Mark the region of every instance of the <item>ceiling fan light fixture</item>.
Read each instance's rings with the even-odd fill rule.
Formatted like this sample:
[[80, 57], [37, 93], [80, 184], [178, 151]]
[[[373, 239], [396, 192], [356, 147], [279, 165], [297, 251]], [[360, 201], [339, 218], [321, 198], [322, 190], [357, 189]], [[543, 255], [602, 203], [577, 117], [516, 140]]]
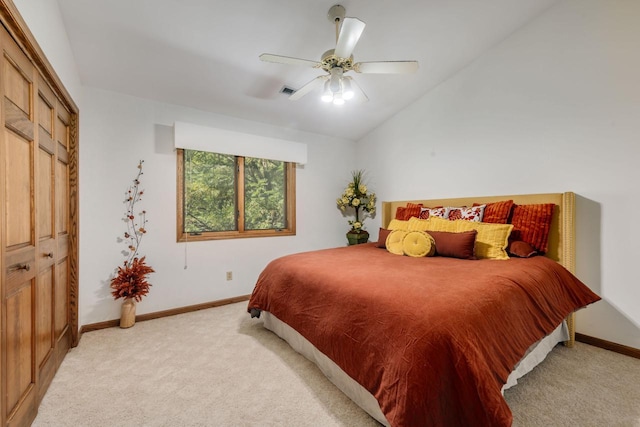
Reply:
[[353, 99], [354, 95], [355, 95], [350, 83], [349, 78], [344, 78], [341, 80], [342, 86], [342, 96], [345, 100], [349, 100]]
[[359, 101], [365, 102], [369, 100], [366, 94], [358, 84], [357, 80], [350, 77], [344, 77], [344, 73], [352, 71], [356, 73], [381, 74], [403, 74], [416, 72], [418, 68], [418, 61], [388, 61], [366, 62], [354, 62], [353, 51], [363, 32], [366, 24], [357, 18], [345, 17], [345, 8], [340, 5], [334, 5], [329, 10], [328, 17], [330, 22], [335, 25], [336, 33], [336, 41], [335, 48], [325, 51], [320, 60], [316, 61], [279, 55], [264, 53], [259, 56], [261, 61], [292, 65], [298, 65], [324, 70], [328, 75], [319, 76], [305, 84], [289, 96], [290, 101], [294, 101], [309, 93], [318, 89], [324, 80], [325, 83], [321, 97], [324, 102], [332, 102], [337, 105], [342, 105], [347, 100], [355, 98]]
[[333, 101], [334, 99], [333, 94], [329, 93], [325, 93], [321, 96], [321, 100], [324, 102], [328, 103]]
[[328, 80], [324, 83], [324, 87], [323, 92], [321, 96], [321, 100], [328, 103], [333, 101], [334, 97], [332, 92], [330, 89], [329, 84], [329, 80]]

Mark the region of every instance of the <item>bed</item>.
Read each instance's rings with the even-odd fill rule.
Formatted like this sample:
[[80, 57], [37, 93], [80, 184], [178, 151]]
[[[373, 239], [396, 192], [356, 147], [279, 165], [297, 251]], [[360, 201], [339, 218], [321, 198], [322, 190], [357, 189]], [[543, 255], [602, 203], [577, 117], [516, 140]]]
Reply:
[[573, 275], [575, 260], [575, 196], [572, 192], [546, 194], [384, 202], [382, 206], [382, 227], [387, 227], [400, 208], [410, 204], [426, 206], [468, 206], [510, 200], [519, 205], [554, 204], [545, 257], [467, 260], [440, 256], [421, 258], [395, 255], [373, 243], [289, 255], [272, 261], [261, 274], [248, 304], [248, 312], [263, 319], [265, 326], [287, 341], [296, 350], [317, 364], [332, 382], [380, 423], [393, 426], [464, 425], [511, 426], [512, 416], [501, 392], [539, 363], [558, 342], [573, 343], [574, 311], [600, 299]]

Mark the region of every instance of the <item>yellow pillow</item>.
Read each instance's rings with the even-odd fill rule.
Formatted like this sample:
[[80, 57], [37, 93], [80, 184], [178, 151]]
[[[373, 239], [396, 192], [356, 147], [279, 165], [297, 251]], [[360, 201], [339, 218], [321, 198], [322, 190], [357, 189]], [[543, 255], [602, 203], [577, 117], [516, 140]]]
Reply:
[[437, 217], [432, 217], [428, 220], [427, 229], [424, 231], [436, 231], [451, 232], [455, 232], [459, 231], [457, 228], [457, 221], [452, 221], [445, 219]]
[[405, 230], [405, 232], [408, 228], [408, 221], [393, 219], [393, 221], [392, 219], [387, 227], [388, 230]]
[[428, 226], [429, 220], [427, 219], [420, 219], [415, 217], [411, 217], [408, 221], [407, 228], [408, 231], [427, 231], [429, 224]]
[[436, 247], [434, 238], [425, 232], [421, 231], [408, 231], [402, 241], [402, 246], [404, 254], [413, 257], [417, 257], [434, 256]]
[[403, 230], [393, 230], [388, 234], [386, 241], [386, 247], [389, 252], [393, 254], [400, 255], [404, 255], [403, 248], [403, 240], [407, 232]]
[[475, 249], [475, 254], [477, 258], [483, 259], [495, 259], [502, 260], [509, 259], [506, 249], [508, 245], [508, 239], [513, 228], [513, 224], [500, 224], [475, 222], [463, 220], [451, 221], [457, 223], [458, 231], [464, 231], [477, 230]]

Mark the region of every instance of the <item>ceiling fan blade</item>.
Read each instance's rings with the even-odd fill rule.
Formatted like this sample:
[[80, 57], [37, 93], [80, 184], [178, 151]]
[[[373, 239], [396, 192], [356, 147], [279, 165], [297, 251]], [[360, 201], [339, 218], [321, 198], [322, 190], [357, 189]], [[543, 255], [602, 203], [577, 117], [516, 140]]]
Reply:
[[351, 86], [355, 93], [354, 98], [357, 102], [368, 102], [369, 100], [368, 96], [366, 94], [363, 90], [352, 77], [346, 75], [345, 79], [349, 80]]
[[278, 63], [292, 65], [299, 65], [306, 66], [314, 68], [318, 68], [322, 65], [320, 62], [298, 58], [289, 57], [278, 55], [264, 53], [259, 56], [260, 60], [267, 62]]
[[381, 73], [385, 74], [402, 73], [412, 73], [418, 70], [418, 61], [382, 61], [380, 62], [360, 62], [353, 65], [353, 70], [359, 73]]
[[289, 100], [294, 101], [299, 99], [308, 93], [321, 86], [322, 86], [323, 82], [327, 80], [330, 76], [323, 75], [316, 78], [307, 83], [293, 93], [293, 94], [289, 96]]
[[340, 31], [334, 52], [334, 56], [341, 58], [350, 58], [357, 43], [365, 27], [365, 23], [356, 18], [345, 18], [342, 23]]

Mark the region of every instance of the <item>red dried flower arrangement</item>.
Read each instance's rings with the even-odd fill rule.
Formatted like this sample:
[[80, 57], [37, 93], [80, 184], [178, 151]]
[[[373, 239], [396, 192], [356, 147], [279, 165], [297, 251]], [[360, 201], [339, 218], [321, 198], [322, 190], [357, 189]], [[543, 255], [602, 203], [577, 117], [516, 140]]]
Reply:
[[132, 262], [122, 267], [118, 267], [118, 272], [117, 276], [113, 278], [111, 282], [112, 294], [115, 299], [122, 298], [132, 298], [139, 302], [141, 301], [142, 297], [148, 295], [150, 284], [146, 279], [146, 275], [155, 271], [151, 267], [145, 264], [145, 257], [139, 258], [135, 257]]
[[135, 301], [140, 302], [143, 296], [147, 296], [151, 284], [147, 281], [146, 276], [155, 271], [145, 263], [145, 257], [139, 258], [138, 253], [139, 247], [143, 237], [146, 233], [146, 211], [142, 210], [139, 214], [141, 219], [138, 221], [134, 211], [136, 203], [140, 201], [144, 192], [139, 189], [140, 182], [140, 178], [143, 173], [142, 168], [144, 161], [140, 160], [138, 166], [138, 173], [136, 177], [133, 181], [133, 185], [129, 187], [124, 202], [127, 206], [127, 211], [123, 219], [127, 224], [127, 230], [124, 234], [124, 240], [128, 248], [127, 258], [124, 262], [123, 266], [118, 267], [116, 276], [111, 280], [110, 287], [113, 289], [112, 294], [114, 298], [135, 299]]

